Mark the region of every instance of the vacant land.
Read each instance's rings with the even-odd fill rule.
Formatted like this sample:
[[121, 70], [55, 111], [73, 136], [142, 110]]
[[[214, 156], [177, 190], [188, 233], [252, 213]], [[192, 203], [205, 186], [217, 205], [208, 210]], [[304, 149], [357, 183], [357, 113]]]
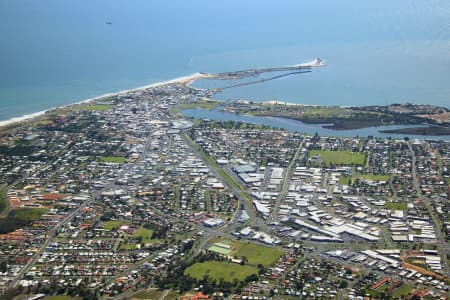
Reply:
[[364, 165], [366, 156], [364, 153], [347, 151], [340, 151], [318, 150], [311, 150], [308, 154], [308, 158], [316, 161], [325, 163], [327, 165]]
[[407, 208], [407, 203], [403, 202], [386, 202], [385, 206], [386, 206], [387, 209], [392, 210], [406, 210]]
[[250, 275], [258, 273], [258, 269], [255, 267], [247, 265], [242, 266], [242, 265], [232, 263], [215, 261], [208, 261], [201, 263], [197, 263], [191, 266], [185, 270], [184, 274], [194, 278], [198, 280], [203, 278], [206, 275], [218, 281], [223, 278], [224, 281], [231, 282], [236, 279], [240, 281], [244, 280]]
[[248, 264], [257, 266], [259, 264], [266, 266], [266, 267], [276, 262], [280, 257], [283, 253], [282, 251], [268, 247], [262, 246], [257, 244], [247, 243], [242, 243], [239, 247], [237, 251], [232, 256], [236, 256], [240, 259], [245, 256], [248, 260]]
[[110, 163], [124, 163], [125, 161], [125, 157], [117, 156], [109, 156], [105, 157], [101, 157], [99, 160], [101, 161], [99, 162]]

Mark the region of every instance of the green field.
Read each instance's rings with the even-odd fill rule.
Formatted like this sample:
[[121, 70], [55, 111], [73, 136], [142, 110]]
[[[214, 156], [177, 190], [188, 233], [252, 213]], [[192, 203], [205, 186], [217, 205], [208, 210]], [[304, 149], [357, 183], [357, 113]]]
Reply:
[[79, 106], [79, 108], [83, 110], [98, 111], [103, 111], [111, 109], [113, 106], [109, 104], [84, 104]]
[[19, 219], [30, 221], [40, 220], [38, 219], [49, 210], [42, 208], [18, 208], [11, 211], [10, 210], [9, 216], [14, 218]]
[[165, 296], [164, 300], [179, 300], [181, 295], [180, 296], [179, 292], [172, 290], [170, 290], [166, 297]]
[[407, 208], [407, 203], [403, 202], [386, 202], [385, 207], [386, 205], [386, 209], [393, 210], [406, 210]]
[[242, 265], [232, 263], [215, 261], [208, 261], [201, 263], [197, 263], [191, 266], [185, 270], [184, 274], [192, 277], [198, 280], [202, 279], [206, 275], [218, 281], [223, 278], [224, 281], [231, 282], [235, 279], [241, 281], [246, 279], [250, 275], [258, 273], [258, 269], [255, 267], [247, 265], [242, 266]]
[[393, 291], [391, 296], [397, 298], [403, 297], [409, 294], [414, 289], [411, 285], [407, 284], [403, 284], [403, 285]]
[[376, 290], [373, 290], [369, 288], [366, 288], [365, 292], [366, 294], [371, 296], [374, 299], [381, 299], [382, 292], [383, 293], [386, 289], [386, 285], [383, 286]]
[[215, 101], [205, 100], [204, 100], [196, 102], [179, 104], [179, 105], [174, 106], [171, 110], [171, 115], [176, 115], [180, 114], [182, 110], [198, 108], [212, 110], [214, 109], [221, 104], [221, 102]]
[[229, 255], [232, 251], [232, 249], [228, 249], [221, 247], [219, 247], [214, 245], [210, 247], [209, 246], [208, 251], [209, 251], [221, 254], [222, 255]]
[[383, 174], [365, 174], [361, 176], [361, 178], [373, 181], [385, 181], [385, 182], [389, 181], [390, 177], [389, 175]]
[[342, 174], [339, 178], [338, 184], [339, 183], [341, 185], [350, 185], [351, 182], [353, 178], [351, 177], [353, 176], [342, 176]]
[[109, 220], [111, 221], [106, 221], [103, 223], [104, 229], [104, 230], [108, 230], [110, 231], [114, 229], [115, 228], [117, 228], [123, 224], [124, 222], [120, 220]]
[[149, 291], [141, 291], [130, 297], [133, 299], [139, 299], [154, 300], [158, 300], [162, 295], [163, 291], [157, 289], [153, 289]]
[[108, 156], [106, 157], [102, 157], [98, 160], [101, 162], [108, 163], [124, 163], [125, 161], [125, 157], [119, 156]]
[[317, 107], [312, 106], [310, 107], [305, 107], [304, 115], [303, 113], [304, 118], [313, 119], [326, 119], [334, 117], [334, 118], [339, 117], [341, 118], [350, 116], [351, 115], [351, 111], [350, 110], [338, 107], [317, 106]]
[[81, 298], [79, 297], [74, 297], [63, 295], [59, 295], [55, 296], [48, 296], [42, 299], [45, 300], [81, 300]]
[[316, 150], [311, 150], [308, 154], [308, 158], [318, 157], [317, 158], [318, 161], [323, 161], [327, 165], [335, 164], [344, 165], [364, 165], [366, 157], [364, 153], [359, 152], [343, 151]]
[[248, 264], [257, 266], [255, 265], [261, 264], [267, 267], [268, 266], [276, 262], [284, 252], [273, 248], [262, 246], [257, 244], [249, 243], [241, 243], [238, 250], [232, 254], [237, 257], [241, 259], [244, 255], [248, 260]]
[[134, 234], [135, 237], [139, 237], [143, 240], [141, 240], [144, 244], [153, 242], [151, 238], [153, 234], [153, 230], [142, 227], [140, 227]]
[[228, 239], [222, 239], [218, 238], [216, 242], [219, 243], [226, 245], [230, 245], [232, 246], [236, 244], [237, 244], [239, 243]]
[[136, 248], [136, 244], [134, 243], [125, 243], [120, 245], [120, 250], [135, 250]]

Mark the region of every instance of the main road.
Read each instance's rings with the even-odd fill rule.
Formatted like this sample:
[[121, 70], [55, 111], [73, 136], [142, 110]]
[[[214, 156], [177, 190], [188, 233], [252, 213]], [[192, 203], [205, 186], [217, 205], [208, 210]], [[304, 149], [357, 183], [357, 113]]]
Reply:
[[432, 206], [430, 202], [431, 200], [423, 197], [417, 172], [416, 162], [417, 160], [414, 149], [409, 141], [408, 146], [411, 154], [412, 160], [412, 167], [413, 183], [418, 196], [421, 199], [429, 213], [431, 220], [434, 224], [436, 236], [439, 242], [437, 246], [441, 255], [441, 262], [443, 265], [443, 270], [445, 275], [448, 276], [449, 274], [449, 265], [447, 257], [450, 255], [450, 247], [442, 233], [442, 223], [439, 218], [436, 214], [436, 210]]

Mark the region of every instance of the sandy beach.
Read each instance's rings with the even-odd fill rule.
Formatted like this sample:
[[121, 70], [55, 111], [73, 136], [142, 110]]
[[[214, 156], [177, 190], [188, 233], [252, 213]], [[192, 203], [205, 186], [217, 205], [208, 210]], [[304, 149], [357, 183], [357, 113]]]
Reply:
[[111, 93], [104, 94], [72, 103], [67, 105], [56, 107], [50, 108], [46, 110], [41, 111], [25, 115], [18, 117], [14, 117], [8, 120], [0, 121], [0, 128], [13, 124], [25, 121], [28, 121], [34, 118], [41, 116], [50, 111], [56, 109], [68, 107], [74, 105], [83, 104], [98, 100], [107, 97], [115, 96], [125, 94], [131, 92], [162, 86], [175, 83], [184, 84], [188, 85], [196, 80], [202, 79], [207, 75], [199, 73], [193, 73], [195, 74], [188, 75], [165, 81], [158, 82], [147, 85], [134, 88]]

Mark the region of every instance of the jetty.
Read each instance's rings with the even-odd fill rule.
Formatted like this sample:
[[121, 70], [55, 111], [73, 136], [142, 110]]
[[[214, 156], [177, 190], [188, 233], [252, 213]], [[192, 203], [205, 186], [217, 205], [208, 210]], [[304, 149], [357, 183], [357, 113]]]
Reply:
[[317, 58], [310, 62], [293, 65], [289, 66], [277, 67], [259, 68], [235, 71], [218, 73], [214, 74], [204, 74], [206, 78], [216, 80], [241, 80], [245, 78], [262, 76], [262, 74], [276, 72], [285, 72], [275, 76], [262, 78], [253, 81], [237, 83], [218, 88], [213, 89], [212, 92], [218, 92], [222, 91], [226, 89], [249, 85], [259, 83], [265, 82], [293, 75], [308, 73], [312, 72], [313, 68], [324, 66], [323, 59]]

